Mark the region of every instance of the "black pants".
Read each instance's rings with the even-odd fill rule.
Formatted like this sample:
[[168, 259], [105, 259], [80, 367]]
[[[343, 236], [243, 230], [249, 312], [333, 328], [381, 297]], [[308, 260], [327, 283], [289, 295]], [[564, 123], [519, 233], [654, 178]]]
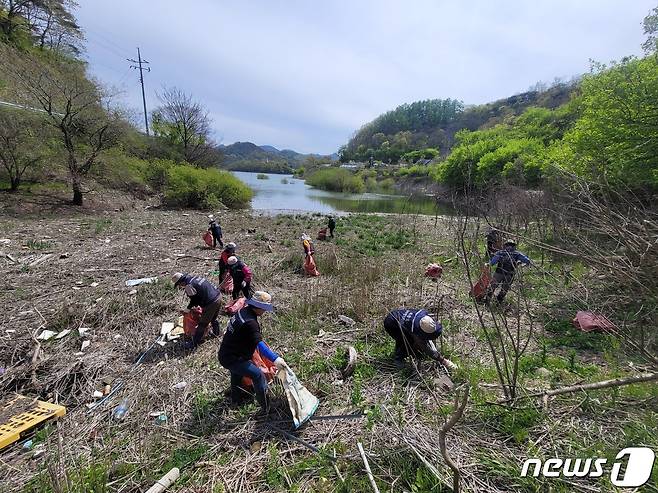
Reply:
[[334, 229], [333, 227], [329, 227], [329, 229], [330, 237], [334, 238]]
[[232, 295], [232, 299], [238, 299], [241, 292], [248, 300], [251, 296], [251, 289], [249, 281], [243, 288], [242, 286], [242, 281], [238, 282], [234, 279], [234, 285]]
[[221, 247], [223, 248], [224, 245], [222, 241], [222, 237], [216, 237], [213, 233], [213, 247], [214, 249], [217, 245], [218, 242], [220, 246]]
[[492, 279], [487, 291], [487, 301], [489, 301], [494, 294], [496, 289], [500, 287], [499, 291], [496, 297], [498, 302], [501, 303], [503, 302], [505, 297], [510, 289], [514, 278], [514, 272], [509, 273], [501, 272], [494, 272]]
[[406, 334], [402, 329], [400, 324], [395, 317], [388, 315], [384, 321], [384, 329], [395, 341], [394, 359], [399, 360], [403, 360], [410, 355], [415, 358], [419, 358], [424, 354], [436, 358], [441, 355], [433, 354], [426, 342], [410, 334]]

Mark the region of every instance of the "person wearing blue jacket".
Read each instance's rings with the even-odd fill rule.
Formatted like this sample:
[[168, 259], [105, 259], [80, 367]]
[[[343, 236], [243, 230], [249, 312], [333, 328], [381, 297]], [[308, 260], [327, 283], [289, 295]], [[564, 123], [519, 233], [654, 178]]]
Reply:
[[200, 344], [203, 340], [204, 336], [208, 331], [208, 326], [211, 325], [213, 334], [219, 335], [219, 324], [217, 318], [222, 307], [221, 293], [211, 282], [204, 278], [186, 273], [176, 273], [171, 277], [175, 287], [183, 290], [190, 300], [187, 307], [186, 311], [198, 306], [202, 308], [202, 313], [193, 335], [192, 341], [185, 341], [186, 348], [193, 348]]
[[510, 240], [504, 243], [503, 250], [498, 251], [485, 266], [489, 268], [494, 265], [497, 265], [491, 281], [487, 289], [486, 303], [489, 303], [495, 292], [498, 287], [500, 288], [496, 297], [499, 304], [503, 302], [505, 297], [510, 289], [515, 276], [516, 271], [518, 264], [530, 265], [531, 261], [526, 255], [516, 250], [516, 243]]
[[222, 231], [221, 227], [214, 217], [210, 217], [208, 232], [209, 231], [212, 233], [213, 239], [213, 247], [214, 249], [217, 245], [218, 242], [221, 248], [225, 247], [222, 240]]
[[433, 319], [426, 310], [402, 308], [389, 312], [384, 320], [384, 329], [395, 341], [394, 361], [398, 367], [403, 367], [405, 358], [410, 355], [417, 357], [424, 354], [439, 362], [448, 369], [453, 370], [458, 367], [448, 359], [442, 356], [432, 341], [436, 339], [442, 334], [442, 325]]
[[255, 350], [258, 349], [261, 356], [270, 361], [279, 369], [289, 368], [285, 360], [269, 348], [263, 340], [261, 329], [258, 318], [266, 312], [273, 312], [272, 297], [265, 291], [256, 291], [246, 302], [246, 306], [235, 314], [230, 320], [218, 352], [218, 359], [221, 365], [230, 371], [231, 379], [230, 396], [233, 403], [240, 403], [248, 396], [248, 392], [240, 385], [242, 378], [246, 376], [252, 380], [256, 399], [264, 414], [268, 413], [267, 381], [261, 370], [253, 363], [251, 359]]

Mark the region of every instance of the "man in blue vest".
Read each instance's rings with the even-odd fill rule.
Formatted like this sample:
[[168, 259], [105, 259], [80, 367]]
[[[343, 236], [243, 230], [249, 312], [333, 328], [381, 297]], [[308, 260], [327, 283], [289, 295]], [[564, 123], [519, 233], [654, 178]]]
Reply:
[[396, 366], [402, 367], [407, 356], [419, 357], [424, 354], [437, 361], [450, 370], [456, 369], [457, 365], [441, 355], [433, 342], [442, 334], [442, 326], [440, 322], [436, 323], [426, 310], [401, 308], [389, 312], [384, 321], [384, 329], [395, 341], [394, 359]]
[[503, 302], [506, 295], [510, 289], [515, 276], [516, 269], [519, 264], [530, 265], [531, 261], [527, 256], [516, 250], [516, 243], [512, 240], [505, 242], [503, 250], [498, 251], [485, 266], [490, 268], [490, 266], [497, 265], [487, 290], [486, 302], [489, 303], [495, 292], [498, 287], [500, 288], [496, 297], [499, 304]]
[[190, 299], [186, 310], [188, 311], [194, 307], [201, 307], [202, 310], [201, 317], [195, 329], [192, 341], [185, 341], [186, 348], [193, 348], [200, 344], [208, 330], [208, 326], [211, 325], [213, 334], [219, 335], [219, 324], [217, 318], [222, 307], [221, 298], [221, 293], [211, 282], [204, 278], [186, 273], [176, 273], [171, 277], [175, 287], [183, 290]]
[[235, 314], [230, 320], [218, 352], [218, 359], [221, 365], [230, 371], [231, 378], [230, 399], [235, 403], [240, 403], [248, 397], [248, 393], [240, 384], [244, 376], [248, 377], [252, 380], [256, 399], [265, 415], [268, 411], [267, 382], [263, 372], [250, 360], [257, 347], [261, 356], [271, 361], [278, 369], [289, 368], [283, 358], [269, 348], [263, 340], [261, 329], [258, 318], [267, 312], [273, 311], [272, 298], [266, 291], [256, 291], [246, 302], [246, 306]]
[[222, 231], [221, 227], [215, 218], [209, 215], [210, 218], [208, 231], [212, 232], [213, 240], [213, 248], [217, 247], [217, 242], [223, 248], [224, 245], [222, 241]]

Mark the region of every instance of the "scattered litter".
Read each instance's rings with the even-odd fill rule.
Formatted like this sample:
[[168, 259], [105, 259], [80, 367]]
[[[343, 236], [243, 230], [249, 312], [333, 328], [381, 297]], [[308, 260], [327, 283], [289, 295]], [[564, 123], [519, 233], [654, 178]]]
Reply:
[[98, 282], [94, 282], [90, 284], [90, 287], [95, 287], [99, 286], [99, 283]]
[[426, 268], [424, 276], [429, 278], [433, 280], [438, 280], [442, 275], [443, 270], [441, 266], [435, 263], [430, 263]]
[[81, 348], [80, 350], [81, 352], [85, 350], [91, 343], [91, 341], [87, 340], [86, 340], [82, 342]]
[[149, 416], [155, 418], [165, 413], [163, 412], [165, 411], [154, 411], [149, 414]]
[[345, 368], [341, 371], [343, 379], [344, 380], [350, 377], [354, 372], [356, 367], [357, 361], [357, 353], [356, 349], [352, 346], [348, 346], [347, 354], [348, 356], [348, 362]]
[[4, 239], [0, 239], [0, 244], [3, 244], [7, 245], [12, 242], [11, 241], [10, 239], [2, 238]]
[[107, 243], [105, 244], [110, 243], [110, 239], [105, 239], [105, 241], [103, 242]]
[[79, 336], [84, 337], [90, 329], [89, 327], [79, 327], [78, 330]]
[[14, 257], [7, 253], [1, 252], [0, 251], [0, 256], [2, 256], [6, 257], [6, 258], [14, 263], [18, 263]]
[[69, 251], [64, 253], [60, 254], [59, 258], [61, 259], [65, 259], [69, 257], [70, 255]]
[[96, 390], [93, 393], [93, 398], [95, 399], [99, 399], [103, 397], [104, 396], [103, 392]]
[[70, 329], [66, 329], [57, 334], [58, 335], [54, 338], [58, 340], [63, 338], [68, 335], [71, 331]]
[[114, 337], [114, 339], [120, 339], [122, 336], [119, 334], [115, 334]]
[[170, 263], [173, 261], [169, 258], [165, 258], [161, 260], [163, 263]]
[[26, 310], [28, 311], [23, 311], [19, 312], [20, 317], [21, 316], [33, 313], [33, 310]]
[[21, 436], [52, 418], [60, 417], [66, 415], [66, 408], [60, 405], [41, 401], [33, 399], [20, 395], [16, 395], [16, 397], [9, 401], [0, 410], [1, 419], [0, 424], [0, 450], [13, 443], [19, 440]]
[[45, 446], [44, 448], [43, 444], [38, 444], [35, 448], [32, 458], [35, 459], [39, 457], [45, 453]]
[[165, 335], [169, 333], [174, 329], [175, 325], [174, 323], [170, 322], [163, 322], [161, 328], [160, 335]]
[[6, 369], [4, 367], [0, 367], [0, 375], [3, 375], [5, 373]]
[[338, 317], [340, 321], [346, 325], [351, 326], [355, 325], [356, 322], [352, 319], [351, 318], [344, 315], [339, 315]]
[[178, 468], [174, 467], [165, 475], [161, 478], [150, 488], [145, 493], [162, 493], [178, 479], [180, 475], [180, 471]]
[[31, 450], [33, 447], [33, 440], [30, 439], [30, 440], [25, 441], [22, 446], [23, 449], [26, 450]]
[[134, 289], [130, 291], [129, 290], [128, 295], [135, 295], [137, 294], [137, 290], [135, 289]]
[[114, 409], [113, 414], [114, 419], [121, 420], [128, 414], [129, 410], [129, 404], [130, 406], [128, 399], [125, 399]]
[[125, 285], [129, 287], [133, 287], [141, 284], [150, 283], [154, 283], [158, 281], [158, 277], [145, 277], [147, 278], [142, 278], [129, 280], [125, 282]]
[[162, 425], [167, 423], [168, 419], [166, 415], [165, 413], [161, 414], [155, 419], [155, 423], [159, 425]]
[[187, 382], [183, 381], [180, 382], [172, 386], [173, 389], [177, 389], [178, 390], [183, 389], [187, 386]]
[[111, 389], [111, 385], [109, 384], [105, 384], [103, 388], [103, 395], [108, 395], [110, 393]]
[[160, 345], [162, 347], [166, 346], [167, 342], [164, 340], [160, 339], [156, 341], [156, 344]]
[[83, 283], [83, 281], [76, 281], [77, 286], [78, 285], [82, 285]]
[[73, 354], [75, 355], [73, 356], [80, 357], [84, 355], [84, 353], [82, 352], [77, 352]]
[[80, 290], [81, 288], [77, 286], [75, 286], [71, 289], [76, 290]]
[[44, 340], [44, 341], [48, 340], [58, 334], [56, 332], [49, 330], [45, 330], [41, 332], [37, 338], [39, 340]]
[[292, 415], [295, 429], [299, 428], [303, 424], [315, 413], [319, 404], [319, 400], [304, 387], [298, 379], [294, 372], [290, 368], [279, 371], [278, 376], [284, 389]]
[[95, 403], [87, 403], [85, 404], [88, 409], [94, 408], [95, 407]]
[[535, 374], [539, 377], [544, 378], [549, 378], [552, 374], [552, 372], [546, 368], [542, 367], [540, 367], [535, 370]]
[[16, 332], [16, 330], [14, 329], [7, 329], [4, 331], [8, 334], [12, 334]]
[[256, 453], [260, 451], [262, 447], [262, 442], [259, 441], [253, 442], [250, 447], [250, 452], [252, 453]]

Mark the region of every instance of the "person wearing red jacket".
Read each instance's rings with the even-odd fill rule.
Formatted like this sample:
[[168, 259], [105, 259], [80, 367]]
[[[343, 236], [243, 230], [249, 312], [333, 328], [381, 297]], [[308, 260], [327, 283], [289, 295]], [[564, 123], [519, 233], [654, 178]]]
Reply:
[[237, 248], [236, 244], [232, 242], [228, 242], [221, 252], [218, 262], [219, 280], [219, 285], [221, 286], [225, 279], [226, 274], [229, 273], [229, 268], [228, 261], [229, 257], [234, 256]]
[[232, 295], [233, 299], [237, 299], [239, 297], [241, 292], [248, 300], [251, 296], [251, 283], [253, 275], [251, 269], [242, 261], [235, 256], [230, 256], [227, 261], [230, 274], [233, 280], [233, 290]]

